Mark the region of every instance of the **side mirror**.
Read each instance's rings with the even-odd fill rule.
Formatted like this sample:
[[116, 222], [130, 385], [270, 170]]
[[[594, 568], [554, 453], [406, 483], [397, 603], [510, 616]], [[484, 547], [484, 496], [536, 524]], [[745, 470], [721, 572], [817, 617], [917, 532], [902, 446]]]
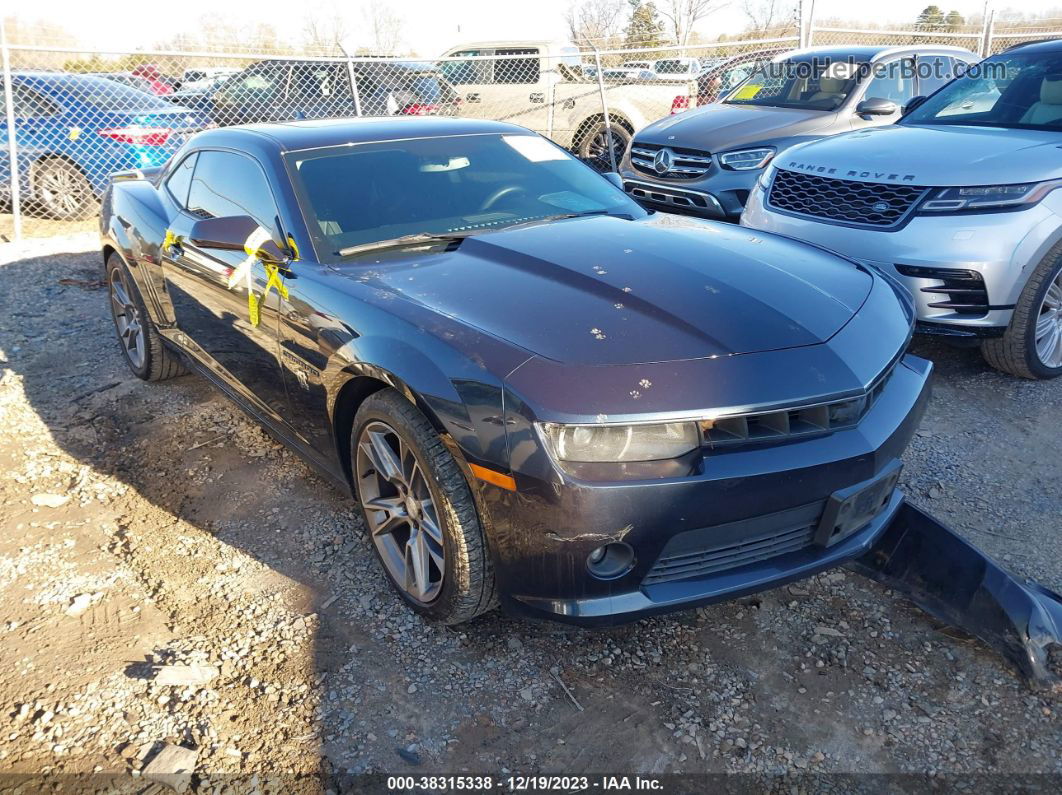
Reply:
[[604, 178], [620, 190], [624, 190], [624, 187], [622, 177], [617, 172], [607, 172], [602, 174]]
[[903, 108], [902, 113], [905, 115], [924, 103], [928, 97], [923, 95], [919, 95], [912, 98]]
[[284, 264], [289, 260], [289, 256], [254, 219], [248, 216], [232, 216], [227, 217], [200, 219], [193, 224], [188, 235], [189, 241], [199, 248], [244, 251], [248, 245], [256, 244], [254, 255], [264, 263], [279, 265]]
[[891, 100], [874, 97], [870, 97], [859, 102], [856, 108], [856, 113], [860, 115], [879, 116], [890, 115], [896, 113], [899, 109], [898, 104]]

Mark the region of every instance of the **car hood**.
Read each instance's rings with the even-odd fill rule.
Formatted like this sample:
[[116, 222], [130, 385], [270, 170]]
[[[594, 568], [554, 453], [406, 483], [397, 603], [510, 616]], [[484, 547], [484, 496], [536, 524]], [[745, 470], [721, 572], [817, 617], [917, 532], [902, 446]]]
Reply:
[[819, 111], [782, 108], [740, 106], [715, 103], [664, 118], [647, 126], [636, 135], [637, 141], [667, 146], [694, 147], [712, 152], [730, 150], [742, 145], [764, 143], [776, 139], [811, 134], [828, 129], [836, 120], [836, 113]]
[[815, 173], [865, 181], [948, 187], [955, 186], [1024, 183], [1062, 177], [1062, 134], [1057, 132], [954, 126], [891, 125], [857, 131], [799, 145], [785, 151], [775, 162], [778, 167], [795, 170], [811, 170]]
[[658, 213], [639, 222], [601, 216], [571, 219], [467, 237], [454, 251], [378, 252], [335, 266], [340, 273], [364, 285], [376, 303], [405, 300], [548, 359], [569, 364], [616, 365], [716, 357], [813, 345], [826, 341], [850, 320], [870, 291], [874, 278], [852, 263], [804, 244], [731, 226]]

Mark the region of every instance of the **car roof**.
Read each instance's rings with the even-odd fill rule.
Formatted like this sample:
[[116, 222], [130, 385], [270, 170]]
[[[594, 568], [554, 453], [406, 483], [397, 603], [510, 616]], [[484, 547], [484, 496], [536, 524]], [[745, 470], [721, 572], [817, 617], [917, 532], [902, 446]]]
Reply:
[[832, 61], [843, 60], [850, 58], [857, 62], [873, 62], [883, 58], [909, 54], [944, 54], [961, 56], [976, 60], [980, 59], [974, 53], [961, 47], [930, 44], [917, 44], [901, 46], [877, 45], [825, 45], [794, 50], [786, 54], [782, 60], [804, 61], [813, 58], [828, 58]]
[[249, 144], [282, 152], [419, 137], [482, 134], [532, 134], [526, 128], [502, 122], [448, 117], [388, 117], [355, 118], [310, 120], [242, 125], [212, 129], [197, 134], [194, 140], [194, 148], [215, 146], [236, 148]]
[[1062, 52], [1062, 39], [1045, 39], [1021, 43], [1011, 46], [1002, 52], [1010, 52], [1019, 48], [1025, 51], [1049, 53]]

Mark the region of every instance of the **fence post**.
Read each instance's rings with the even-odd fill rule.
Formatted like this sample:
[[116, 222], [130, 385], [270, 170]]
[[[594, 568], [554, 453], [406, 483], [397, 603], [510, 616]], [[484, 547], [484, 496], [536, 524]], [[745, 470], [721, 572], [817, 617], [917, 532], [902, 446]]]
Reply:
[[548, 58], [542, 58], [546, 63], [547, 68], [544, 72], [547, 76], [546, 91], [547, 111], [546, 128], [547, 126], [547, 137], [553, 140], [554, 121], [555, 115], [556, 83], [560, 78], [559, 70], [556, 64], [551, 64]]
[[22, 221], [20, 187], [21, 178], [18, 161], [11, 75], [10, 53], [4, 21], [0, 15], [0, 52], [2, 56], [3, 81], [5, 101], [5, 115], [8, 139], [8, 154], [10, 165], [10, 202], [13, 221], [14, 241], [22, 241]]
[[986, 58], [992, 54], [995, 10], [993, 9], [985, 15], [982, 40], [981, 57]]
[[352, 56], [347, 55], [346, 62], [347, 60], [348, 76], [350, 81], [355, 111], [355, 115], [360, 117], [362, 114], [357, 76]]
[[606, 143], [608, 150], [609, 160], [613, 173], [619, 170], [616, 162], [614, 144], [610, 117], [604, 83], [602, 66], [599, 52], [594, 45], [594, 53], [597, 79], [600, 97], [606, 129]]

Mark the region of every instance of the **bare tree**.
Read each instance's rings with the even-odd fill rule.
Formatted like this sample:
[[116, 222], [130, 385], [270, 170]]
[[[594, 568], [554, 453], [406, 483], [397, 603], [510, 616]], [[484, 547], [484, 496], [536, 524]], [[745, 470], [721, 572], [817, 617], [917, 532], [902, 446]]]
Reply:
[[402, 40], [402, 29], [405, 22], [393, 10], [391, 4], [382, 0], [370, 0], [363, 10], [363, 16], [371, 42], [371, 46], [375, 54], [395, 54], [398, 50]]
[[681, 45], [687, 44], [694, 25], [722, 5], [716, 0], [668, 0], [660, 5], [660, 13], [670, 24], [674, 34], [675, 43]]
[[788, 26], [792, 24], [796, 17], [796, 4], [790, 0], [743, 0], [743, 11], [748, 20], [750, 31], [762, 33], [775, 28]]
[[306, 45], [311, 51], [330, 55], [342, 53], [344, 49], [342, 45], [349, 35], [349, 28], [345, 17], [341, 14], [337, 5], [333, 3], [328, 6], [320, 6], [307, 10], [303, 30]]
[[563, 17], [568, 26], [571, 40], [579, 46], [586, 46], [601, 42], [618, 35], [622, 27], [623, 11], [628, 4], [627, 0], [572, 0]]

